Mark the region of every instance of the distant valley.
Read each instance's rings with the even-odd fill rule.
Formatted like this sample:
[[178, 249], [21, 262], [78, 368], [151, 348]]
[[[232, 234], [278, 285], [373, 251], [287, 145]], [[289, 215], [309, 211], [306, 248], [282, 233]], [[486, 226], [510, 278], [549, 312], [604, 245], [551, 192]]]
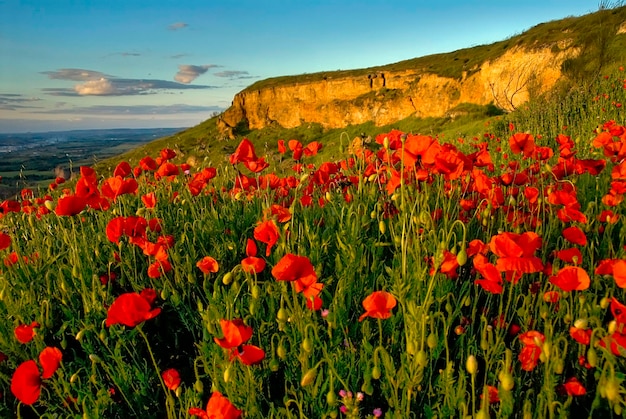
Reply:
[[23, 188], [45, 188], [49, 182], [57, 176], [68, 177], [82, 165], [91, 165], [103, 159], [120, 154], [159, 138], [172, 135], [183, 130], [185, 128], [152, 128], [148, 129], [112, 129], [82, 130], [35, 133], [0, 134], [0, 175], [2, 179], [0, 186], [0, 197], [5, 198], [13, 195]]

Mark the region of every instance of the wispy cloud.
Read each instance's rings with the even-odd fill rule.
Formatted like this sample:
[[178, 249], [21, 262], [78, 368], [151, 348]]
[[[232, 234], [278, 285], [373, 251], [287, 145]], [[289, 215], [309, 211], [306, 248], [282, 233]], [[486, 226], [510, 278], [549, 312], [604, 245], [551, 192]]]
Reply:
[[[77, 84], [72, 88], [45, 88], [41, 90], [49, 95], [58, 96], [124, 96], [154, 94], [159, 91], [168, 90], [203, 89], [213, 88], [216, 86], [200, 85], [188, 85], [188, 84], [156, 79], [128, 79], [107, 75], [98, 71], [78, 69], [61, 69], [54, 71], [48, 71], [42, 72], [52, 79], [78, 81], [83, 82]], [[204, 66], [197, 66], [201, 71]]]
[[179, 65], [178, 67], [179, 71], [175, 74], [174, 79], [178, 82], [187, 84], [191, 82], [201, 75], [207, 72], [210, 68], [214, 68], [219, 66], [212, 64], [207, 65], [200, 65], [202, 66], [194, 65]]
[[174, 59], [178, 59], [189, 56], [191, 55], [187, 53], [179, 53], [181, 54], [176, 54], [169, 57], [169, 58]]
[[221, 72], [217, 72], [212, 74], [218, 77], [233, 79], [243, 79], [254, 78], [254, 76], [249, 75], [249, 71], [223, 71]]
[[131, 106], [113, 105], [98, 105], [83, 107], [77, 107], [69, 109], [57, 109], [35, 112], [42, 114], [57, 114], [88, 115], [110, 116], [133, 115], [170, 115], [192, 113], [199, 113], [220, 112], [225, 109], [217, 106], [205, 106], [181, 104], [175, 104], [173, 105], [135, 105]]
[[107, 78], [111, 77], [101, 72], [83, 69], [70, 68], [66, 68], [53, 71], [45, 71], [40, 73], [47, 75], [51, 79], [65, 80], [78, 81], [84, 81], [97, 80], [103, 78]]
[[174, 23], [169, 25], [168, 28], [170, 30], [174, 31], [178, 30], [183, 29], [189, 26], [187, 23], [183, 22], [176, 22]]
[[35, 108], [39, 108], [39, 106], [35, 106], [31, 105], [31, 103], [40, 101], [41, 99], [34, 97], [28, 97], [20, 94], [6, 93], [0, 93], [0, 110], [13, 110]]

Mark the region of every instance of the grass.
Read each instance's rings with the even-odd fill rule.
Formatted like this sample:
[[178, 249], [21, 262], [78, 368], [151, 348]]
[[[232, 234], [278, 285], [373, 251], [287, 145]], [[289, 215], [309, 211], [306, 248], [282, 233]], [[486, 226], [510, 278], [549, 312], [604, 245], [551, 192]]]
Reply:
[[[61, 185], [47, 197], [2, 203], [0, 312], [6, 321], [0, 324], [0, 417], [199, 417], [216, 403], [233, 406], [228, 417], [272, 418], [543, 417], [621, 417], [626, 405], [624, 315], [625, 230], [623, 152], [625, 73], [617, 70], [556, 103], [548, 98], [510, 115], [486, 116], [492, 110], [465, 105], [434, 136], [437, 121], [404, 120], [379, 136], [374, 126], [361, 126], [326, 132], [311, 124], [295, 131], [249, 132], [250, 142], [228, 141], [206, 144], [215, 121], [149, 145], [156, 166], [151, 169], [145, 154], [128, 155], [129, 169], [143, 167], [118, 179], [84, 170], [77, 184]], [[272, 137], [291, 133], [306, 146], [312, 139], [323, 143], [321, 152], [294, 160], [290, 149], [282, 155]], [[347, 141], [364, 132], [373, 138], [361, 152], [348, 153]], [[196, 152], [194, 167], [182, 166]], [[206, 256], [217, 261], [201, 270]], [[252, 261], [266, 265], [251, 272]]]

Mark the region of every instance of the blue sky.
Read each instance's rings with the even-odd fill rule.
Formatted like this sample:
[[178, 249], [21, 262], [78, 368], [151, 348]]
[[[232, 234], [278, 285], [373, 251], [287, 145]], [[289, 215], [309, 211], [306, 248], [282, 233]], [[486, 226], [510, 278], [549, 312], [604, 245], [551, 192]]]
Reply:
[[256, 81], [271, 77], [333, 70], [369, 67], [504, 40], [542, 22], [594, 12], [598, 7], [598, 0], [529, 0], [525, 1], [459, 0], [396, 0], [322, 0], [316, 1], [282, 0], [271, 1], [199, 0], [172, 1], [160, 0], [0, 0], [0, 132], [14, 132], [101, 128], [178, 127], [193, 126], [228, 107], [234, 95]]

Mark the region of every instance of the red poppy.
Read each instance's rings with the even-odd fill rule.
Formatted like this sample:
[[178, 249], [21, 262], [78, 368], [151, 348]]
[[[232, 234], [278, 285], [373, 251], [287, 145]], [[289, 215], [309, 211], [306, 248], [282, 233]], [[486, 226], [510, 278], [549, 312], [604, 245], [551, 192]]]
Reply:
[[21, 402], [27, 405], [31, 405], [36, 402], [40, 395], [41, 389], [41, 379], [38, 367], [34, 360], [28, 360], [19, 365], [14, 372], [11, 381], [11, 391], [16, 398]]
[[579, 291], [588, 289], [590, 285], [590, 280], [589, 276], [585, 270], [579, 267], [573, 266], [563, 267], [555, 276], [550, 277], [550, 282], [564, 291], [568, 291], [579, 290]]
[[532, 371], [536, 366], [542, 351], [542, 346], [545, 340], [545, 336], [541, 333], [537, 331], [528, 331], [519, 336], [520, 341], [524, 346], [520, 352], [518, 357], [522, 364], [520, 367], [526, 371]]
[[557, 258], [566, 262], [571, 263], [578, 265], [582, 264], [582, 255], [581, 251], [577, 248], [567, 248], [569, 249], [556, 250], [554, 253]]
[[167, 260], [160, 260], [158, 259], [149, 266], [147, 271], [149, 278], [159, 278], [163, 274], [170, 272], [172, 269], [171, 263]]
[[[308, 257], [304, 256], [299, 256], [292, 254], [286, 254], [274, 267], [272, 270], [272, 274], [277, 281], [294, 281], [297, 293], [310, 288], [312, 285], [317, 283], [317, 275]], [[308, 297], [312, 294], [305, 293], [304, 295]], [[318, 295], [314, 293], [313, 295]]]
[[259, 158], [256, 156], [253, 144], [245, 137], [240, 143], [234, 153], [230, 157], [230, 164], [234, 165], [240, 162], [255, 161]]
[[262, 222], [255, 227], [254, 232], [254, 238], [259, 241], [267, 244], [266, 253], [266, 257], [269, 257], [271, 253], [271, 248], [275, 245], [279, 238], [279, 232], [277, 227], [273, 220], [268, 220]]
[[8, 235], [2, 232], [0, 232], [0, 250], [3, 250], [9, 247], [11, 243], [11, 237]]
[[103, 183], [101, 189], [103, 195], [110, 199], [114, 201], [120, 196], [126, 194], [133, 194], [137, 191], [138, 185], [137, 181], [132, 178], [128, 179], [124, 179], [120, 176], [117, 176], [106, 179]]
[[270, 207], [269, 212], [270, 212], [272, 216], [276, 216], [277, 221], [281, 223], [285, 223], [291, 219], [291, 213], [289, 209], [284, 207], [280, 205], [275, 204]]
[[384, 319], [391, 317], [391, 310], [396, 306], [397, 302], [393, 295], [385, 291], [374, 291], [363, 300], [362, 304], [366, 311], [358, 318], [361, 322], [364, 318], [368, 317]]
[[39, 362], [42, 367], [43, 371], [41, 377], [43, 379], [47, 379], [51, 377], [56, 371], [59, 367], [60, 363], [62, 359], [62, 354], [61, 350], [55, 347], [47, 347], [42, 350], [39, 356]]
[[88, 202], [86, 198], [74, 195], [59, 198], [58, 202], [55, 209], [55, 214], [59, 216], [72, 216], [77, 214], [84, 210], [87, 206]]
[[231, 360], [237, 358], [246, 365], [253, 365], [261, 362], [265, 357], [264, 351], [260, 348], [253, 345], [249, 345], [243, 344], [251, 338], [253, 330], [250, 326], [245, 325], [241, 319], [227, 320], [221, 319], [220, 324], [222, 329], [223, 337], [213, 339], [221, 347], [229, 350]]
[[541, 247], [542, 241], [540, 237], [534, 232], [527, 232], [520, 234], [504, 232], [492, 237], [489, 244], [490, 250], [499, 257], [496, 263], [496, 268], [501, 272], [507, 272], [507, 279], [515, 281], [519, 279], [523, 273], [533, 273], [542, 271], [544, 266], [540, 258], [533, 255]]
[[485, 290], [493, 294], [501, 294], [503, 290], [502, 283], [502, 278], [501, 274], [492, 263], [489, 263], [486, 257], [482, 254], [477, 254], [472, 261], [475, 269], [482, 277], [474, 281], [474, 283], [480, 286]]
[[219, 268], [219, 264], [218, 263], [214, 258], [209, 256], [206, 256], [195, 264], [204, 274], [214, 273], [218, 272]]
[[153, 318], [161, 312], [160, 308], [152, 309], [151, 304], [152, 302], [137, 293], [126, 293], [119, 296], [108, 309], [107, 319], [105, 323], [107, 327], [116, 324], [122, 324], [130, 327], [134, 327], [145, 321]]
[[34, 337], [36, 333], [34, 329], [40, 326], [39, 322], [34, 321], [29, 325], [23, 324], [16, 327], [14, 331], [15, 336], [18, 341], [23, 344], [29, 343]]
[[141, 198], [142, 201], [145, 206], [145, 207], [150, 209], [155, 207], [157, 201], [155, 192], [149, 192], [151, 193], [144, 194]]
[[592, 332], [592, 329], [585, 329], [574, 326], [570, 326], [569, 333], [572, 338], [579, 343], [585, 345], [589, 345]]
[[584, 247], [587, 243], [587, 238], [584, 232], [578, 227], [573, 226], [564, 229], [562, 233], [564, 238], [572, 243], [577, 244]]
[[509, 138], [509, 143], [511, 150], [514, 154], [522, 154], [526, 157], [530, 157], [533, 154], [535, 147], [534, 137], [532, 135], [524, 133], [517, 133]]
[[253, 256], [248, 256], [250, 257], [245, 258], [241, 261], [241, 265], [244, 272], [253, 273], [259, 274], [266, 268], [266, 263], [264, 259]]
[[122, 178], [124, 178], [131, 174], [132, 170], [132, 169], [129, 163], [125, 161], [123, 161], [118, 164], [114, 170], [113, 175], [113, 176], [117, 177], [118, 176]]
[[160, 151], [160, 156], [163, 161], [165, 161], [173, 159], [175, 156], [176, 158], [176, 153], [174, 150], [167, 148], [165, 148]]
[[219, 392], [215, 391], [212, 394], [207, 404], [206, 410], [194, 407], [189, 409], [188, 413], [199, 417], [202, 419], [237, 419], [241, 418], [242, 411], [238, 410], [235, 406], [231, 404], [229, 400]]
[[162, 376], [163, 381], [166, 387], [171, 390], [174, 391], [180, 386], [181, 380], [179, 372], [175, 368], [171, 368], [163, 371]]
[[156, 170], [158, 166], [156, 162], [152, 157], [147, 156], [143, 158], [142, 158], [139, 163], [142, 170], [149, 171], [154, 171]]
[[586, 389], [579, 380], [575, 377], [569, 377], [565, 383], [557, 387], [557, 391], [563, 394], [567, 394], [569, 396], [582, 396], [586, 394]]

